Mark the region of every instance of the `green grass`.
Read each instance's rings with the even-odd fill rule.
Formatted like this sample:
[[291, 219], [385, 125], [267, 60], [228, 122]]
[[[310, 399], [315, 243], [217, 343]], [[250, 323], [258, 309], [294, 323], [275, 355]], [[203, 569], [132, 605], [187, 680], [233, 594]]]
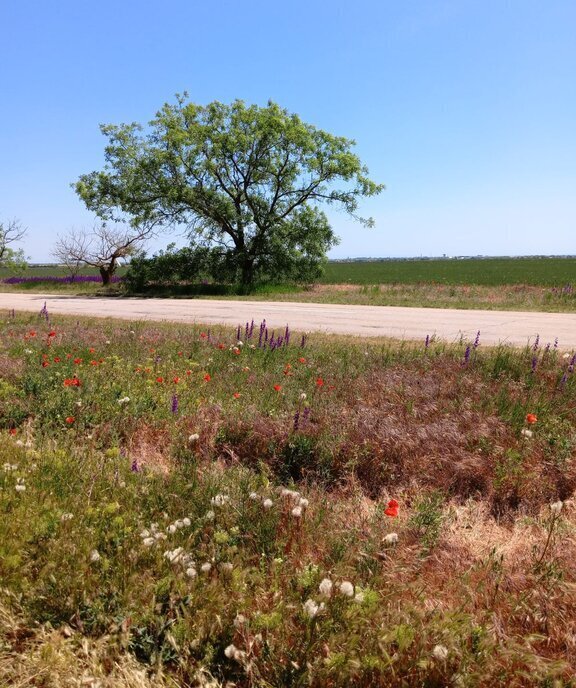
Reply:
[[576, 283], [576, 258], [507, 258], [404, 260], [368, 261], [330, 261], [321, 282], [325, 284], [340, 284], [347, 283], [364, 285], [433, 283], [448, 285], [484, 285], [488, 286], [509, 285], [528, 285], [558, 287]]
[[[259, 346], [259, 330], [237, 342], [235, 329], [59, 318], [49, 323], [30, 316], [0, 322], [0, 685], [70, 686], [91, 683], [118, 688], [164, 686], [316, 687], [572, 685], [576, 658], [569, 650], [576, 616], [573, 598], [576, 514], [571, 501], [576, 485], [576, 387], [571, 358], [551, 349], [476, 348], [465, 358], [467, 342], [418, 344], [313, 335], [304, 345], [295, 333], [289, 345], [273, 350]], [[388, 502], [398, 501], [398, 516]]]

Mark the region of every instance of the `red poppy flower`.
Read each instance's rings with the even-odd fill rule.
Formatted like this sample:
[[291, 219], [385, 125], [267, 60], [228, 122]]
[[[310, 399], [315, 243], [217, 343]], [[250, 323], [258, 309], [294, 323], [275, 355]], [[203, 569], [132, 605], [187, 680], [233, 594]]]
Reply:
[[191, 370], [187, 370], [186, 373], [187, 376], [190, 376], [192, 371]]
[[73, 364], [81, 364], [83, 359], [79, 358], [75, 358], [73, 362], [75, 363]]
[[95, 360], [91, 360], [90, 363], [90, 365], [94, 366], [99, 365], [99, 362]]
[[36, 337], [36, 332], [34, 331], [30, 331], [28, 334], [29, 337]]
[[56, 332], [54, 331], [52, 331], [48, 333], [48, 337], [51, 338], [56, 336]]
[[69, 378], [64, 380], [64, 383], [63, 383], [65, 387], [74, 386], [78, 387], [82, 385], [81, 384], [80, 380], [76, 377], [72, 377], [74, 378]]
[[273, 386], [274, 390], [278, 392], [281, 391], [282, 387], [281, 385], [277, 384]]
[[394, 499], [393, 499], [391, 500], [390, 500], [386, 509], [384, 512], [387, 516], [393, 517], [397, 517], [399, 512], [399, 506], [398, 502]]
[[90, 348], [89, 351], [89, 353], [95, 353], [95, 348]]
[[242, 395], [238, 392], [234, 392], [236, 393], [233, 393], [233, 397], [236, 399], [237, 399]]
[[218, 345], [218, 349], [223, 350], [226, 348], [224, 344], [220, 343]]
[[528, 424], [533, 424], [537, 422], [537, 420], [538, 420], [536, 415], [532, 413], [529, 413], [526, 415], [526, 419], [525, 419]]
[[321, 378], [317, 378], [316, 382], [316, 386], [318, 386], [319, 387], [324, 386], [324, 380]]
[[75, 417], [71, 416], [68, 416], [65, 420], [66, 423], [71, 425], [72, 424], [75, 422]]
[[48, 361], [46, 361], [46, 360], [42, 362], [42, 367], [48, 367], [50, 365]]
[[204, 339], [205, 338], [207, 338], [207, 334], [205, 332], [201, 332], [200, 335], [200, 337]]
[[14, 436], [18, 433], [17, 432], [16, 428], [11, 428], [9, 431], [10, 435]]
[[211, 379], [211, 377], [209, 373], [206, 373], [203, 378], [205, 380], [203, 381], [209, 382]]
[[178, 384], [180, 382], [180, 378], [177, 376], [176, 375], [173, 379], [173, 383], [176, 384]]
[[303, 364], [306, 363], [306, 359], [304, 357], [300, 357], [298, 360], [299, 362]]
[[182, 356], [184, 354], [182, 353], [184, 352], [181, 351], [177, 352], [177, 354], [178, 356]]
[[160, 376], [156, 378], [156, 382], [159, 383], [163, 383], [164, 380], [163, 377]]
[[60, 357], [55, 357], [53, 360], [54, 363], [59, 363], [61, 361]]

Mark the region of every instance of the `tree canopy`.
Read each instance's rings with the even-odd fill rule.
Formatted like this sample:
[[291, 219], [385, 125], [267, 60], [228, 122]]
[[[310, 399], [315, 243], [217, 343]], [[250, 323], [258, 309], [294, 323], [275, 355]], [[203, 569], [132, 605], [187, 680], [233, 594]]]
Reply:
[[332, 135], [303, 122], [299, 117], [271, 102], [266, 107], [250, 106], [239, 100], [228, 105], [217, 102], [202, 106], [187, 102], [185, 96], [178, 96], [175, 104], [165, 104], [146, 128], [138, 124], [102, 125], [101, 130], [108, 139], [105, 169], [81, 176], [74, 188], [87, 206], [105, 221], [128, 221], [134, 226], [185, 227], [193, 246], [210, 250], [215, 256], [214, 264], [225, 265], [230, 276], [249, 289], [256, 280], [278, 277], [297, 277], [314, 272], [337, 239], [320, 204], [337, 205], [364, 224], [371, 225], [372, 221], [357, 216], [359, 198], [378, 194], [385, 187], [368, 179], [368, 171], [352, 151], [354, 140]]

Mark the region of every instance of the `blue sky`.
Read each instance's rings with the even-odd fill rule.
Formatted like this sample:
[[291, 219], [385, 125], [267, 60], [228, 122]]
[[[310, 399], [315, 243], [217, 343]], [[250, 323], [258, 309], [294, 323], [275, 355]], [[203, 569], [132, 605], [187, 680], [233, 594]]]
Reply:
[[[69, 185], [81, 174], [102, 168], [105, 140], [98, 128], [99, 123], [146, 122], [177, 92], [187, 91], [194, 102], [243, 100], [264, 106], [269, 98], [322, 129], [357, 140], [356, 151], [376, 181], [386, 183], [386, 192], [362, 204], [361, 211], [377, 220], [375, 229], [365, 229], [338, 212], [329, 215], [342, 243], [330, 253], [332, 257], [370, 256], [576, 254], [576, 2], [572, 0], [355, 0], [315, 0], [274, 3], [259, 0], [199, 2], [180, 0], [146, 3], [133, 1], [3, 0], [0, 4], [0, 219], [19, 218], [30, 230], [24, 250], [35, 261], [47, 260], [56, 237], [73, 227], [91, 227], [93, 220]], [[165, 235], [154, 245], [161, 248], [174, 238]]]

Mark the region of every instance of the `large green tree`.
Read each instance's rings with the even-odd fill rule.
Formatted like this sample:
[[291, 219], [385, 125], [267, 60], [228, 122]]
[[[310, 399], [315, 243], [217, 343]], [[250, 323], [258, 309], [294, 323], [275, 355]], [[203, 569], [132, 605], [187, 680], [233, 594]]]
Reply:
[[186, 227], [193, 246], [206, 247], [220, 255], [230, 274], [249, 290], [257, 280], [293, 276], [313, 272], [337, 239], [320, 204], [338, 205], [361, 222], [371, 226], [372, 220], [359, 218], [356, 213], [360, 197], [378, 194], [384, 187], [368, 179], [368, 171], [351, 149], [355, 141], [332, 135], [303, 122], [299, 117], [271, 102], [266, 107], [248, 106], [238, 100], [229, 105], [215, 102], [203, 107], [189, 102], [179, 95], [175, 104], [165, 104], [146, 129], [138, 124], [104, 125], [100, 128], [109, 141], [105, 151], [106, 164], [103, 170], [81, 176], [74, 188], [87, 206], [105, 221], [129, 221], [133, 226]]

